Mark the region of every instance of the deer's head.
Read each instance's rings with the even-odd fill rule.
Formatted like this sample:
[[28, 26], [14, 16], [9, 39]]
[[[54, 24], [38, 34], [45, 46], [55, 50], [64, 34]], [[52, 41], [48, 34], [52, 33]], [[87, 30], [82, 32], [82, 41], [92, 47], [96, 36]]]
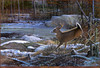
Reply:
[[55, 28], [54, 28], [52, 32], [54, 33], [58, 33], [63, 26], [64, 25], [60, 23], [60, 26], [58, 26]]

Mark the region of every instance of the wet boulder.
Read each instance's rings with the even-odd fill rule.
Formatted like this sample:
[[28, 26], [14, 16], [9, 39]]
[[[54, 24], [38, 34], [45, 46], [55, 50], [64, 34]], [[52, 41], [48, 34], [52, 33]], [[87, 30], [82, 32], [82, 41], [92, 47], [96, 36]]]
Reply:
[[[52, 26], [51, 27], [59, 25], [59, 23], [65, 24], [64, 25], [64, 27], [67, 28], [71, 28], [76, 26], [76, 22], [82, 23], [81, 22], [81, 15], [64, 15], [60, 16], [52, 16], [51, 20], [51, 24], [50, 22], [46, 24], [50, 26], [48, 27]], [[84, 17], [83, 16], [83, 18], [84, 18]]]

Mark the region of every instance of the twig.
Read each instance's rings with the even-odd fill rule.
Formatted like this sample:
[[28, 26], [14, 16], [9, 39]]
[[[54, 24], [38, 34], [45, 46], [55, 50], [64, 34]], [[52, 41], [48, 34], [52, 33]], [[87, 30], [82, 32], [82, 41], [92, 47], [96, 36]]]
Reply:
[[92, 60], [89, 58], [84, 56], [78, 55], [73, 55], [70, 57], [75, 57], [82, 58], [88, 60]]
[[83, 10], [78, 1], [79, 0], [76, 0], [76, 2], [78, 5], [81, 11], [85, 17], [88, 22], [89, 20]]
[[91, 39], [95, 36], [95, 32], [90, 38], [86, 40], [86, 42], [87, 40], [86, 45], [89, 41], [90, 40], [94, 43]]
[[12, 60], [25, 64], [29, 66], [34, 66], [32, 65], [31, 64], [24, 61], [20, 60], [16, 58], [11, 58], [11, 60]]
[[44, 64], [48, 64], [52, 63], [53, 64], [52, 62], [57, 59], [60, 58], [64, 59], [61, 57], [67, 56], [69, 55], [64, 54], [66, 55], [60, 55], [56, 56], [52, 59], [44, 63]]

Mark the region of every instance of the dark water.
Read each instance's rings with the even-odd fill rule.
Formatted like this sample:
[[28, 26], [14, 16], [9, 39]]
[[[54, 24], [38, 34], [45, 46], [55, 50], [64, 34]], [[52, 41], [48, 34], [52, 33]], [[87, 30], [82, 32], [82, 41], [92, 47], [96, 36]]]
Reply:
[[[1, 33], [15, 33], [20, 35], [18, 36], [29, 35], [33, 35], [33, 34], [37, 35], [41, 37], [45, 37], [48, 38], [56, 36], [54, 35], [56, 34], [50, 32], [56, 27], [47, 27], [43, 25], [38, 25], [40, 26], [35, 26], [31, 28], [6, 28], [2, 29], [1, 28]], [[8, 26], [7, 27], [9, 26], [7, 24], [6, 24], [2, 26], [2, 27], [6, 27], [6, 25]], [[65, 29], [60, 29], [63, 31], [65, 31]], [[15, 25], [14, 24], [14, 26], [15, 26]]]
[[39, 27], [27, 28], [17, 28], [15, 29], [11, 28], [1, 29], [1, 33], [15, 33], [21, 35], [30, 35], [34, 34], [39, 36], [43, 36], [44, 38], [44, 36], [49, 37], [55, 36], [53, 35], [55, 34], [51, 33], [51, 30], [53, 30], [53, 28], [49, 28], [44, 26], [45, 27], [41, 26], [43, 27], [40, 26]]

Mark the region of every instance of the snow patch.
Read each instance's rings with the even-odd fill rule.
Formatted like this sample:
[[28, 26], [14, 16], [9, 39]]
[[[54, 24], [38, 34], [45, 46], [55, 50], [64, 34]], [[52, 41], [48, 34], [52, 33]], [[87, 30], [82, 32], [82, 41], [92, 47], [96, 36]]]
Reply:
[[78, 51], [84, 50], [85, 49], [89, 49], [90, 46], [86, 46], [82, 48], [77, 50]]
[[3, 49], [5, 50], [0, 50], [1, 54], [1, 55], [12, 56], [28, 56], [30, 54], [31, 55], [35, 53], [33, 52], [25, 52], [27, 51], [21, 52], [20, 50], [12, 49]]
[[2, 37], [0, 39], [3, 40], [8, 39], [10, 38]]
[[49, 47], [51, 45], [42, 45], [44, 46], [40, 46], [35, 49], [35, 52], [42, 50], [44, 50], [44, 49]]
[[[44, 50], [49, 47], [53, 45], [42, 45], [38, 47], [35, 49], [35, 52], [42, 50]], [[52, 46], [56, 46], [58, 45], [54, 45]]]
[[40, 38], [36, 36], [31, 36], [25, 35], [20, 39], [23, 39], [27, 41], [34, 42], [41, 41], [43, 39], [40, 39]]
[[22, 40], [10, 40], [12, 41], [8, 41], [0, 44], [0, 46], [1, 46], [11, 43], [22, 43], [22, 44], [26, 43], [30, 43], [30, 42]]
[[[86, 45], [82, 44], [76, 43], [78, 44], [69, 44], [66, 46], [66, 50], [67, 48], [71, 48], [74, 49], [72, 48], [84, 47]], [[62, 44], [61, 48], [65, 48], [64, 44], [63, 46]]]
[[88, 59], [91, 59], [84, 62], [84, 66], [98, 66], [100, 65], [95, 62], [100, 59], [100, 58], [95, 57], [91, 57]]
[[26, 47], [29, 49], [36, 49], [34, 47], [30, 46]]
[[[66, 49], [70, 49], [73, 48], [71, 49], [76, 48], [82, 46], [84, 46], [84, 44], [75, 44], [77, 45], [73, 44], [68, 44], [70, 45], [67, 45]], [[37, 51], [44, 50], [44, 49], [49, 47], [52, 46], [52, 45], [42, 45], [38, 47], [34, 50]], [[61, 45], [60, 48], [65, 48], [65, 46], [63, 45]], [[57, 46], [59, 45], [53, 45], [54, 46], [58, 47]], [[75, 52], [77, 52], [76, 50]]]
[[93, 46], [98, 45], [100, 44], [100, 42], [95, 42], [97, 43], [92, 44]]

